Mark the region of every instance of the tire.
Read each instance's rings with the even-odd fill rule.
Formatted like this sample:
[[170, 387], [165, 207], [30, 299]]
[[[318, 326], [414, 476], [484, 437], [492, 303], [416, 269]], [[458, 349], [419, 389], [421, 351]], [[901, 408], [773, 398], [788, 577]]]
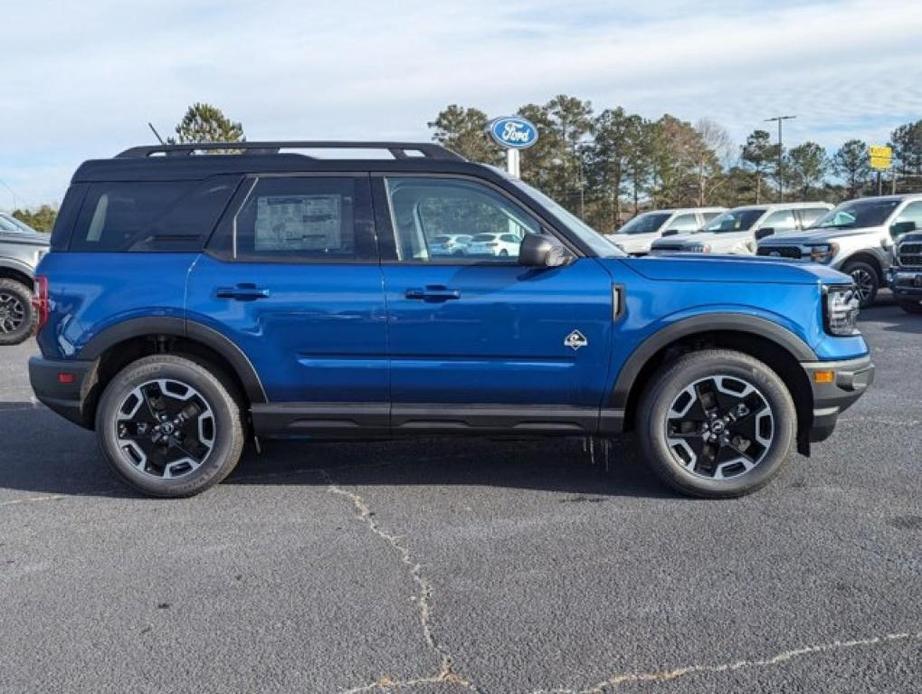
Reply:
[[96, 412], [95, 427], [100, 448], [110, 466], [130, 486], [147, 495], [157, 497], [188, 497], [202, 492], [225, 479], [239, 463], [245, 441], [245, 434], [240, 403], [233, 395], [235, 390], [226, 376], [206, 362], [175, 355], [155, 355], [140, 359], [128, 365], [113, 378], [104, 390]]
[[[674, 489], [686, 495], [708, 498], [728, 498], [742, 496], [763, 487], [782, 469], [795, 443], [797, 413], [791, 394], [779, 376], [765, 364], [741, 352], [714, 349], [688, 353], [651, 380], [642, 396], [637, 414], [636, 429], [644, 457], [659, 478]], [[720, 425], [708, 417], [706, 404], [715, 405]], [[709, 441], [694, 433], [706, 424]], [[721, 432], [739, 448], [721, 444], [724, 438], [716, 438]], [[739, 417], [739, 421], [727, 421], [731, 412]], [[742, 402], [744, 410], [737, 409]]]
[[911, 301], [902, 300], [897, 302], [901, 309], [908, 313], [913, 314], [922, 314], [922, 301], [919, 300]]
[[842, 272], [851, 276], [858, 287], [860, 299], [860, 308], [866, 308], [872, 305], [876, 298], [880, 285], [880, 277], [876, 268], [865, 261], [848, 261], [842, 268]]
[[0, 280], [0, 346], [16, 345], [25, 341], [33, 334], [37, 319], [35, 311], [32, 305], [32, 292], [27, 286], [15, 280], [5, 278]]

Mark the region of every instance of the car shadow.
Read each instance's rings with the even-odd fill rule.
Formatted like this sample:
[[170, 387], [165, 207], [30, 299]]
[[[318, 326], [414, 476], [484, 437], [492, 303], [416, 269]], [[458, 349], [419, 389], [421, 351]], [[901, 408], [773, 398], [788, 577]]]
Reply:
[[862, 310], [859, 319], [859, 330], [862, 322], [881, 322], [880, 330], [884, 332], [896, 332], [910, 334], [922, 334], [922, 315], [909, 314], [893, 302], [883, 303]]
[[[560, 493], [562, 501], [600, 500], [612, 497], [672, 498], [677, 496], [665, 488], [638, 459], [629, 441], [615, 442], [608, 466], [600, 454], [594, 462], [579, 439], [501, 440], [475, 437], [354, 442], [263, 441], [261, 454], [250, 445], [237, 468], [221, 486], [294, 485], [325, 487], [332, 482], [351, 485], [423, 485], [504, 487]], [[43, 495], [71, 495], [143, 498], [116, 478], [98, 450], [94, 434], [67, 423], [43, 406], [22, 402], [0, 402], [0, 440], [5, 440], [0, 458], [0, 489]]]

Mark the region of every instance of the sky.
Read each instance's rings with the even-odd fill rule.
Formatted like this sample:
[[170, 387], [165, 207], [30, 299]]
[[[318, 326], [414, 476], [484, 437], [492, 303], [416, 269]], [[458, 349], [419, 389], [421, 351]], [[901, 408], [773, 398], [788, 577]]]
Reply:
[[833, 149], [852, 137], [883, 144], [895, 126], [922, 118], [922, 0], [645, 0], [400, 0], [277, 0], [135, 0], [31, 1], [0, 0], [5, 35], [0, 55], [0, 209], [60, 202], [74, 169], [85, 159], [108, 157], [130, 146], [154, 142], [146, 122], [151, 121], [165, 137], [195, 100], [213, 103], [244, 125], [247, 139], [371, 139], [430, 140], [427, 124], [448, 103], [477, 106], [492, 116], [504, 115], [529, 102], [543, 103], [561, 92], [591, 100], [596, 112], [615, 105], [654, 119], [667, 112], [692, 122], [707, 117], [724, 125], [738, 144], [755, 128], [773, 129], [766, 117], [795, 114], [785, 125], [785, 145], [811, 140]]

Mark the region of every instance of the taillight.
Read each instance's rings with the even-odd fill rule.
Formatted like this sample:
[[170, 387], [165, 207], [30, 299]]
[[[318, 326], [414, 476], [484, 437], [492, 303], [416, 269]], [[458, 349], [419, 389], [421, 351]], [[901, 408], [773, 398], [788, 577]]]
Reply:
[[48, 277], [43, 275], [36, 275], [34, 282], [34, 292], [32, 304], [37, 316], [37, 331], [41, 330], [48, 321], [50, 311], [49, 292]]

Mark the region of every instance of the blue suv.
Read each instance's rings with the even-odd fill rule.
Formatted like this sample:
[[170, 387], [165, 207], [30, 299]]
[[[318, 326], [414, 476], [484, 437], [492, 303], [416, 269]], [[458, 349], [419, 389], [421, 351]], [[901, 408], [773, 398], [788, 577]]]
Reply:
[[[630, 258], [541, 192], [491, 167], [472, 163], [437, 145], [387, 142], [273, 142], [140, 147], [78, 167], [35, 280], [41, 356], [29, 362], [36, 397], [69, 420], [96, 431], [102, 452], [117, 474], [143, 493], [165, 497], [193, 495], [221, 481], [233, 470], [249, 437], [363, 438], [450, 435], [614, 437], [633, 430], [649, 464], [664, 481], [687, 495], [734, 497], [766, 485], [796, 448], [803, 454], [833, 431], [838, 414], [858, 398], [874, 378], [867, 345], [856, 329], [857, 299], [850, 278], [826, 267], [751, 257]], [[449, 254], [438, 250], [445, 236], [490, 239]], [[352, 150], [345, 159], [319, 156], [333, 150]]]

